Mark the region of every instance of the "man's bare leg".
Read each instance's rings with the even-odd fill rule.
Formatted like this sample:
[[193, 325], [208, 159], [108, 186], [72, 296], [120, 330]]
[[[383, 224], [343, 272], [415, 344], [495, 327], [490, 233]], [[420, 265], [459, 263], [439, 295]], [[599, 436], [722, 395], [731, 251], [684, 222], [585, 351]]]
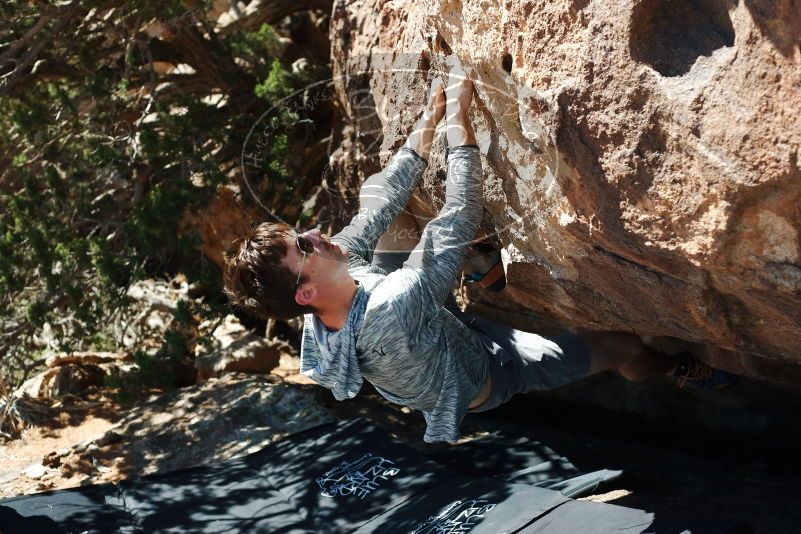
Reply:
[[645, 345], [639, 337], [633, 334], [621, 332], [595, 332], [580, 335], [589, 348], [591, 363], [589, 374], [610, 370], [615, 371], [628, 380], [639, 382], [655, 376], [663, 375], [674, 372], [680, 363], [678, 356], [662, 354]]

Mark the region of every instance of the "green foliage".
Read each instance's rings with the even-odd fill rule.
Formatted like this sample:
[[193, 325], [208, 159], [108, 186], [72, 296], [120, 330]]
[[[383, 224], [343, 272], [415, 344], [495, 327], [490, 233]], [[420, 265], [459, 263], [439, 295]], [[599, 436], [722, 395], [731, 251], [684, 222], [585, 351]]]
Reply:
[[162, 388], [170, 385], [170, 375], [165, 373], [164, 367], [160, 365], [157, 357], [139, 349], [134, 354], [135, 372], [124, 376], [116, 369], [110, 374], [104, 377], [104, 387], [116, 390], [117, 401], [126, 402], [134, 400], [139, 392], [146, 388]]
[[[204, 305], [180, 304], [177, 323], [221, 313], [219, 287], [219, 275], [201, 254], [198, 236], [182, 223], [185, 212], [203, 207], [222, 183], [232, 180], [247, 132], [265, 110], [270, 109], [309, 80], [295, 76], [278, 60], [284, 46], [277, 30], [267, 24], [254, 31], [236, 31], [223, 37], [208, 31], [214, 24], [205, 18], [212, 0], [130, 1], [111, 5], [99, 0], [84, 0], [76, 6], [14, 0], [0, 4], [0, 56], [8, 51], [12, 58], [0, 65], [0, 221], [0, 372], [15, 379], [28, 356], [42, 350], [111, 349], [115, 339], [110, 329], [132, 304], [125, 294], [131, 283], [147, 277], [171, 277], [181, 273], [208, 288]], [[271, 118], [276, 133], [261, 148], [264, 163], [256, 177], [259, 191], [280, 191], [271, 197], [278, 212], [298, 190], [291, 179], [290, 147], [308, 141], [290, 127], [301, 117], [284, 109]], [[143, 385], [149, 385], [168, 376], [161, 363], [187, 357], [187, 338], [182, 332], [168, 332], [156, 354], [138, 353]], [[37, 42], [44, 42], [36, 62], [8, 76]], [[189, 65], [190, 70], [164, 70], [164, 64]], [[12, 49], [24, 39], [33, 39], [27, 45]]]
[[267, 24], [263, 24], [257, 32], [236, 32], [228, 39], [228, 43], [233, 53], [238, 57], [246, 60], [255, 65], [261, 64], [266, 60], [279, 56], [281, 49], [280, 36], [273, 27]]
[[269, 73], [264, 81], [256, 85], [254, 92], [257, 97], [270, 101], [278, 101], [284, 98], [290, 94], [291, 88], [289, 84], [290, 74], [281, 64], [276, 58], [271, 65]]
[[149, 386], [156, 385], [160, 380], [153, 374], [156, 367], [155, 363], [154, 365], [155, 358], [142, 351], [136, 351], [134, 354], [134, 361], [138, 368], [142, 383]]
[[105, 378], [106, 387], [118, 389], [118, 396], [124, 400], [134, 398], [137, 391], [143, 388], [168, 388], [180, 381], [193, 366], [190, 360], [192, 351], [190, 345], [194, 343], [209, 347], [212, 343], [210, 332], [218, 324], [214, 321], [206, 332], [198, 330], [198, 324], [213, 319], [220, 320], [227, 311], [227, 305], [212, 302], [207, 303], [191, 299], [183, 299], [178, 301], [173, 314], [172, 328], [166, 332], [159, 348], [154, 351], [137, 350], [134, 355], [135, 370], [124, 378], [117, 374], [113, 374]]

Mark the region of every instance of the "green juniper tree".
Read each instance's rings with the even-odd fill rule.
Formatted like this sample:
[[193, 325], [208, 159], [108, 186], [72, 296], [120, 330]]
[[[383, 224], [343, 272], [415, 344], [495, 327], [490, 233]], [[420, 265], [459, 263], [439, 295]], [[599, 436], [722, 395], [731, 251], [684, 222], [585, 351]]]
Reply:
[[[331, 0], [274, 2], [222, 28], [211, 18], [211, 0], [119, 1], [84, 0], [54, 2], [11, 0], [0, 3], [0, 272], [0, 372], [10, 384], [22, 379], [45, 349], [113, 349], [106, 326], [127, 309], [126, 288], [137, 279], [182, 273], [213, 288], [219, 275], [200, 254], [197, 238], [180, 224], [184, 213], [207, 202], [221, 183], [238, 181], [243, 141], [261, 113], [295, 91], [328, 74], [325, 65], [295, 74], [287, 63], [289, 40], [282, 36], [281, 22], [289, 15], [315, 10], [323, 25]], [[277, 211], [298, 217], [297, 202], [315, 185], [311, 180], [295, 182], [294, 154], [329, 135], [322, 126], [310, 133], [301, 111], [287, 109], [273, 118], [278, 133], [262, 148], [261, 168], [250, 174], [260, 195]], [[173, 355], [182, 344], [171, 338], [160, 353]], [[207, 306], [196, 313], [215, 313]]]

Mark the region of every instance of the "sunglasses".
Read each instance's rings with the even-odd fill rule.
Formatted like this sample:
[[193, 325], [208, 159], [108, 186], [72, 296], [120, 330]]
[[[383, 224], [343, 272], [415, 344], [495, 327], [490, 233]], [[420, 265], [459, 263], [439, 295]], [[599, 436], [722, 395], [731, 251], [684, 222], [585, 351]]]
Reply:
[[315, 250], [314, 244], [308, 239], [297, 233], [296, 235], [295, 243], [298, 249], [302, 254], [302, 258], [301, 263], [296, 282], [296, 289], [299, 284], [305, 259], [307, 254], [313, 254]]

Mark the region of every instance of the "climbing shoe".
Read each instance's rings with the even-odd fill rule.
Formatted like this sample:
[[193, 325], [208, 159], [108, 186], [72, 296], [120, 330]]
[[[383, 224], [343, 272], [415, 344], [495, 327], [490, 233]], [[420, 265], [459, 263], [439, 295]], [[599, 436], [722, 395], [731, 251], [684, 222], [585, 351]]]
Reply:
[[504, 289], [506, 285], [506, 278], [500, 252], [488, 243], [481, 242], [473, 244], [469, 249], [467, 257], [463, 265], [463, 270], [465, 274], [464, 280], [469, 283], [475, 283], [492, 292], [498, 292]]
[[714, 368], [701, 361], [688, 352], [684, 352], [679, 355], [681, 359], [681, 363], [674, 373], [679, 388], [683, 388], [685, 385], [690, 384], [701, 389], [714, 390], [721, 390], [732, 386], [738, 382], [740, 377], [736, 375], [723, 370]]

